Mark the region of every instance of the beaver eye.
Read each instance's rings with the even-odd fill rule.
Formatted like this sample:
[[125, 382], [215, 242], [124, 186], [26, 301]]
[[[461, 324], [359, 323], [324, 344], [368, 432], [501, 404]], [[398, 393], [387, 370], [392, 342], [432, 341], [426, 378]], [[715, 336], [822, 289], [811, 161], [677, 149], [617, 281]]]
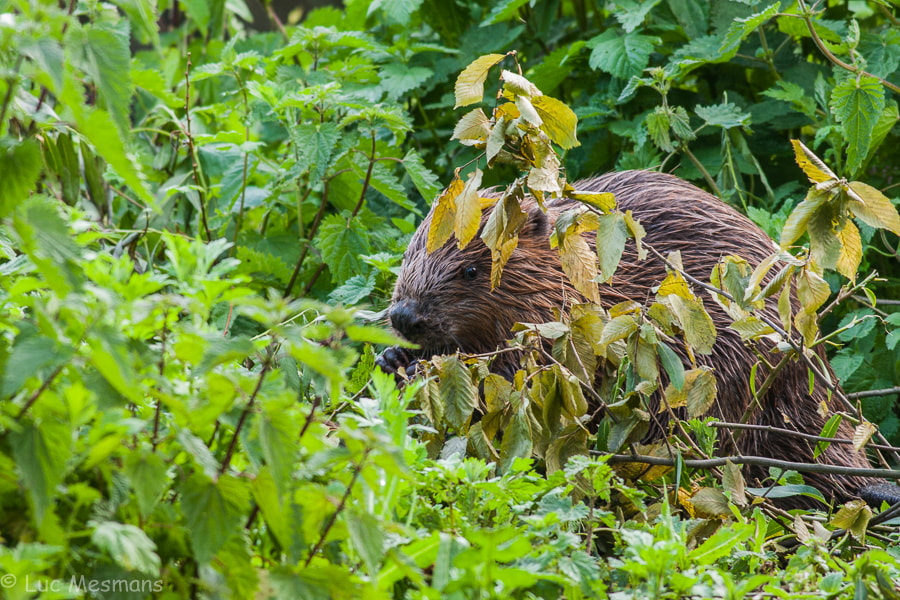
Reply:
[[473, 266], [470, 266], [463, 269], [463, 276], [465, 280], [471, 281], [476, 277], [477, 273], [477, 268]]

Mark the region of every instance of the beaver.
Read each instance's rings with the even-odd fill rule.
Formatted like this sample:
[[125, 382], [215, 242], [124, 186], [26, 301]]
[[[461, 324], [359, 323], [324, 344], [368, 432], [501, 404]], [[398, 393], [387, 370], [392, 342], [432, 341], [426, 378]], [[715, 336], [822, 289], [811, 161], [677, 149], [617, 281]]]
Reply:
[[[491, 252], [478, 237], [460, 251], [454, 239], [430, 254], [425, 249], [432, 214], [428, 215], [409, 242], [394, 290], [388, 315], [393, 329], [421, 347], [412, 353], [397, 348], [388, 350], [378, 361], [383, 370], [395, 371], [415, 358], [455, 352], [484, 353], [504, 347], [516, 322], [541, 323], [554, 320], [554, 310], [583, 299], [563, 272], [557, 250], [550, 247], [549, 239], [556, 217], [579, 202], [563, 198], [547, 203], [546, 215], [533, 199], [526, 199], [522, 207], [529, 215], [497, 287], [491, 292]], [[722, 256], [739, 255], [755, 267], [778, 247], [756, 224], [716, 197], [673, 175], [647, 171], [626, 171], [602, 175], [572, 184], [576, 190], [613, 193], [621, 211], [631, 210], [646, 230], [645, 241], [664, 255], [672, 251], [680, 251], [685, 272], [704, 281]], [[753, 398], [748, 378], [758, 358], [729, 325], [732, 321], [717, 303], [709, 302], [705, 305], [719, 333], [711, 354], [697, 357], [697, 363], [713, 367], [719, 394], [708, 414], [730, 423], [739, 421]], [[841, 409], [819, 380], [809, 392], [807, 368], [801, 361], [790, 361], [761, 399], [761, 408], [756, 410], [752, 423], [818, 434], [828, 419], [819, 412], [822, 404], [832, 411]], [[628, 243], [613, 279], [600, 287], [601, 304], [607, 308], [626, 299], [644, 303], [667, 274], [663, 262], [652, 257], [639, 262], [634, 242]], [[738, 453], [813, 463], [813, 446], [800, 438], [760, 430], [744, 430], [737, 440]], [[803, 478], [827, 497], [843, 502], [876, 482], [868, 478], [807, 473]], [[849, 445], [832, 444], [820, 456], [820, 462], [849, 467], [870, 468], [866, 456]], [[491, 369], [509, 379], [517, 371], [520, 356], [507, 352], [498, 356]], [[663, 412], [647, 439], [659, 439], [668, 416]], [[853, 427], [843, 419], [834, 437], [852, 439]], [[778, 322], [775, 296], [767, 300], [764, 313]], [[795, 496], [782, 505], [813, 506], [810, 500]], [[746, 472], [754, 479], [768, 475], [763, 467], [749, 467]], [[762, 365], [757, 370], [757, 387], [767, 375]], [[484, 211], [482, 227], [490, 211]]]

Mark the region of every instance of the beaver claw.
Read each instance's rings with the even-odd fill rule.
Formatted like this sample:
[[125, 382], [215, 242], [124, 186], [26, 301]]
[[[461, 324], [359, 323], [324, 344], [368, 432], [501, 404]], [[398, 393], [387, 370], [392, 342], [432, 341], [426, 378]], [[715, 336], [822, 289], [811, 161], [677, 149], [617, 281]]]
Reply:
[[394, 346], [388, 348], [375, 359], [375, 365], [381, 368], [382, 371], [387, 374], [393, 374], [399, 378], [398, 372], [401, 367], [406, 371], [414, 361], [413, 357], [406, 349], [399, 346]]

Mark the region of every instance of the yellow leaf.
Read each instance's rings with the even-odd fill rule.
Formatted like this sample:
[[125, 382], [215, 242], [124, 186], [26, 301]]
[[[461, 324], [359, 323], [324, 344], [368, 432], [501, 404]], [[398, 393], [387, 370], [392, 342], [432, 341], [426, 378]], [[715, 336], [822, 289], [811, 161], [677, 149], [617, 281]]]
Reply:
[[673, 408], [685, 406], [691, 418], [705, 414], [713, 404], [717, 394], [717, 385], [715, 377], [709, 367], [701, 367], [686, 371], [684, 383], [681, 390], [677, 390], [673, 385], [669, 384], [664, 391], [669, 406]]
[[486, 160], [489, 167], [495, 158], [501, 151], [506, 140], [505, 130], [506, 126], [506, 118], [500, 117], [491, 129], [486, 139]]
[[841, 246], [840, 256], [835, 267], [839, 272], [850, 280], [855, 282], [857, 273], [862, 257], [862, 244], [859, 231], [852, 221], [848, 220], [845, 225], [844, 229], [837, 233]]
[[900, 215], [889, 199], [877, 189], [861, 182], [851, 182], [849, 186], [851, 190], [849, 206], [854, 215], [868, 225], [873, 227], [886, 229], [900, 236]]
[[780, 245], [782, 249], [791, 245], [805, 233], [810, 219], [822, 206], [831, 196], [831, 192], [811, 189], [805, 199], [794, 208], [786, 221], [781, 234]]
[[686, 299], [693, 300], [694, 296], [690, 290], [685, 279], [676, 271], [670, 271], [659, 287], [657, 292], [658, 296], [664, 297], [674, 294]]
[[553, 193], [561, 191], [559, 179], [559, 164], [557, 159], [556, 164], [545, 167], [539, 167], [532, 168], [527, 177], [527, 184], [530, 189]]
[[877, 429], [871, 422], [864, 421], [855, 428], [852, 440], [854, 449], [860, 452], [863, 448], [877, 431]]
[[812, 183], [819, 183], [831, 180], [836, 180], [837, 176], [826, 166], [824, 162], [820, 159], [799, 140], [790, 140], [794, 148], [796, 161]]
[[698, 299], [686, 299], [676, 294], [662, 297], [663, 302], [668, 304], [678, 320], [685, 335], [685, 339], [697, 353], [707, 355], [711, 353], [716, 339], [716, 331], [715, 326], [711, 318], [704, 308], [702, 302]]
[[454, 229], [458, 242], [457, 246], [460, 250], [464, 249], [477, 233], [481, 222], [481, 205], [478, 191], [481, 184], [483, 172], [477, 168], [469, 176], [462, 191], [456, 201], [457, 208], [455, 218], [455, 225]]
[[792, 308], [790, 300], [791, 294], [791, 287], [792, 277], [788, 276], [785, 281], [781, 294], [778, 301], [778, 309], [780, 321], [786, 332], [790, 335], [791, 331], [791, 326]]
[[798, 273], [796, 280], [797, 294], [803, 310], [810, 313], [814, 313], [828, 298], [830, 294], [830, 288], [825, 280], [808, 265]]
[[455, 86], [455, 95], [456, 103], [454, 108], [470, 105], [483, 99], [484, 85], [489, 69], [500, 62], [505, 58], [505, 54], [489, 54], [480, 57], [468, 65], [457, 78]]
[[507, 70], [503, 70], [501, 74], [501, 79], [504, 83], [504, 90], [517, 96], [525, 96], [529, 98], [543, 95], [538, 88], [526, 78], [522, 76]]
[[590, 247], [588, 243], [581, 235], [575, 234], [566, 237], [560, 249], [560, 257], [563, 269], [566, 274], [577, 290], [592, 302], [599, 303], [600, 301], [597, 283], [592, 281], [597, 274], [597, 257]]
[[543, 122], [541, 129], [557, 144], [566, 150], [581, 145], [576, 136], [577, 117], [573, 111], [563, 102], [547, 96], [532, 97], [531, 102]]
[[600, 339], [601, 344], [606, 345], [627, 337], [638, 328], [635, 317], [631, 315], [622, 315], [612, 319], [605, 324]]
[[599, 193], [574, 190], [576, 191], [567, 192], [566, 196], [584, 203], [605, 213], [610, 213], [615, 209], [616, 203], [614, 194], [607, 192]]
[[463, 143], [475, 141], [485, 141], [491, 130], [490, 120], [488, 118], [480, 108], [476, 108], [465, 115], [459, 120], [454, 129], [451, 139], [460, 139]]
[[638, 220], [634, 219], [630, 210], [625, 212], [625, 221], [628, 228], [635, 241], [638, 252], [638, 258], [643, 261], [647, 256], [647, 250], [643, 248], [642, 243], [643, 238], [646, 236], [646, 232]]
[[447, 189], [438, 197], [432, 210], [430, 226], [426, 246], [427, 253], [433, 252], [444, 245], [450, 238], [454, 230], [456, 207], [455, 199], [463, 189], [464, 185], [459, 176], [459, 170], [457, 170], [453, 181]]
[[518, 108], [523, 119], [537, 127], [539, 127], [544, 123], [529, 98], [525, 96], [516, 96], [515, 101], [516, 108]]

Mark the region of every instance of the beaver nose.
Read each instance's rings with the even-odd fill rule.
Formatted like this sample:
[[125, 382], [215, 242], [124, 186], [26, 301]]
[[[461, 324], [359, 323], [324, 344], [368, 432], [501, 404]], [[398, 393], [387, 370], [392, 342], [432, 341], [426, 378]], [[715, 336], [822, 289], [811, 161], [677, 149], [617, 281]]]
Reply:
[[402, 300], [393, 306], [389, 312], [389, 316], [392, 327], [398, 331], [406, 338], [414, 341], [415, 336], [423, 334], [425, 327], [425, 323], [419, 313], [418, 303], [414, 300]]

